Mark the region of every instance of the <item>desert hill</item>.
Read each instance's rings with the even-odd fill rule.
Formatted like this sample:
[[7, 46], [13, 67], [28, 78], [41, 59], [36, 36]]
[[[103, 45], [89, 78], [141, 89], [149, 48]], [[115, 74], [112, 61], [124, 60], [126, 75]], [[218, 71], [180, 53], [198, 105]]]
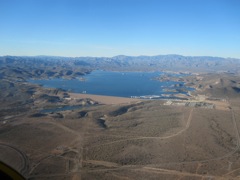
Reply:
[[240, 80], [238, 75], [235, 75], [226, 73], [223, 73], [219, 74], [204, 74], [196, 76], [186, 77], [185, 82], [190, 86], [196, 88], [196, 93], [203, 94], [213, 97], [219, 98], [228, 97], [235, 98], [233, 97], [238, 97], [240, 94]]
[[[83, 72], [87, 69], [96, 69], [124, 71], [151, 71], [155, 70], [162, 71], [173, 71], [204, 72], [232, 72], [236, 73], [239, 72], [240, 64], [240, 59], [224, 58], [218, 57], [200, 56], [191, 57], [193, 56], [169, 55], [147, 56], [122, 56], [108, 57], [63, 57], [41, 56], [30, 57], [12, 56], [6, 56], [0, 57], [0, 67], [4, 67], [9, 66], [22, 68], [26, 69], [31, 72], [34, 69], [38, 69], [38, 71], [32, 74], [39, 75], [43, 75], [54, 76], [58, 77], [61, 76], [66, 75], [68, 76], [77, 71]], [[52, 67], [58, 67], [63, 69], [62, 73], [56, 74], [56, 70]]]

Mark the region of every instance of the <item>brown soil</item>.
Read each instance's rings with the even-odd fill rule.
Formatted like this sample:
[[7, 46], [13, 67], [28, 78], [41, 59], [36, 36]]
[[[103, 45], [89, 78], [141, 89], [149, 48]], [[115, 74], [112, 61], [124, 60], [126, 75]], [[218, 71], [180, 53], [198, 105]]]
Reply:
[[[165, 101], [156, 100], [150, 101], [142, 101], [135, 99], [122, 98], [70, 93], [69, 97], [64, 97], [66, 93], [59, 91], [37, 87], [32, 87], [34, 91], [30, 93], [23, 93], [29, 89], [27, 85], [15, 85], [16, 90], [21, 89], [24, 97], [18, 92], [6, 102], [7, 96], [3, 98], [6, 103], [0, 103], [0, 160], [10, 165], [29, 179], [184, 179], [239, 179], [240, 167], [240, 97], [229, 88], [230, 96], [222, 94], [226, 101], [216, 100], [203, 100], [207, 102], [215, 103], [216, 108], [210, 109], [199, 107], [192, 107], [165, 105]], [[40, 113], [40, 109], [57, 107], [66, 105], [81, 105], [78, 109], [47, 113]], [[13, 102], [29, 97], [27, 105], [25, 100], [23, 104], [19, 103], [17, 107]], [[215, 93], [215, 89], [205, 92]], [[222, 90], [217, 90], [219, 98]]]

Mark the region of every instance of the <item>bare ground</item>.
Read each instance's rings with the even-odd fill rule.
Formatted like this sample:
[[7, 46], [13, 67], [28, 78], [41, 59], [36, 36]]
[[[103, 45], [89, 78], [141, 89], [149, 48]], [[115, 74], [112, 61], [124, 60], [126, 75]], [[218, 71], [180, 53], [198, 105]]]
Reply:
[[238, 178], [240, 172], [239, 149], [240, 140], [239, 139], [240, 114], [238, 113], [239, 107], [237, 102], [230, 103], [232, 110], [210, 109], [184, 107], [166, 106], [160, 101], [145, 101], [124, 104], [106, 105], [87, 107], [79, 109], [60, 112], [64, 118], [58, 118], [51, 113], [40, 117], [32, 117], [30, 112], [22, 116], [9, 118], [7, 123], [1, 123], [0, 140], [1, 140], [0, 149], [1, 152], [6, 152], [0, 158], [11, 165], [30, 179], [159, 179], [233, 179]]

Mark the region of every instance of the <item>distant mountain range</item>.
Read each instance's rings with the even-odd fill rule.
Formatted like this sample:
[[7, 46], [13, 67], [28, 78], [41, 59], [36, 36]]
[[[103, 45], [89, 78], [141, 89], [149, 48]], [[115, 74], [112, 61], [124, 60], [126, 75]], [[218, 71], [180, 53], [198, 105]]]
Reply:
[[108, 58], [110, 57], [69, 57], [47, 56], [0, 56], [0, 67], [8, 67], [12, 66], [26, 69], [27, 68], [35, 68], [39, 69], [47, 67], [61, 67], [65, 69], [84, 68], [91, 70], [98, 69], [106, 70], [123, 71], [157, 71], [155, 70], [163, 71], [176, 71], [199, 72], [221, 72], [240, 73], [240, 59], [227, 58], [204, 56], [192, 56], [170, 55], [146, 56], [130, 56], [121, 55]]

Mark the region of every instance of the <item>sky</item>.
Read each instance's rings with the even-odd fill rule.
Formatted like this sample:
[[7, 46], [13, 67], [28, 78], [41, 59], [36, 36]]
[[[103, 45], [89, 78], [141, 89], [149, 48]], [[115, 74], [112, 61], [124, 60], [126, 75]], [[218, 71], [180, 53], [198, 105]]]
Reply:
[[110, 57], [118, 55], [128, 55], [132, 56], [147, 55], [151, 55], [178, 54], [188, 56], [214, 56], [240, 58], [240, 0], [0, 0], [0, 56], [7, 55], [31, 56], [40, 55], [65, 56], [76, 57], [83, 56]]

